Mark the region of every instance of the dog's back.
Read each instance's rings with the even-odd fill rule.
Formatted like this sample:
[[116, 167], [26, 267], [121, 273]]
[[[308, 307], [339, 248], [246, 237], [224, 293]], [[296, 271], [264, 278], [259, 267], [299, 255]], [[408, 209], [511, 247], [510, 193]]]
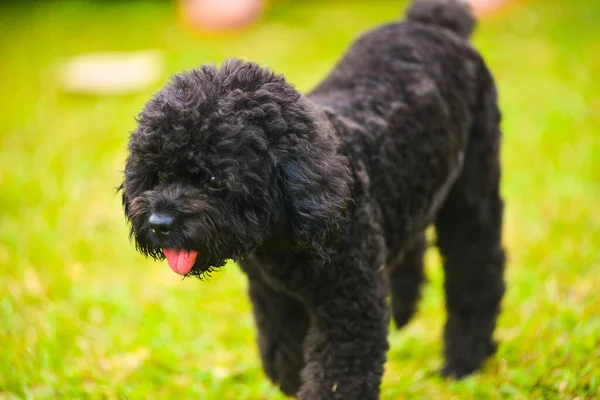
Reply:
[[396, 247], [401, 247], [414, 233], [422, 230], [431, 222], [461, 170], [474, 115], [478, 113], [482, 96], [491, 95], [491, 102], [495, 103], [494, 84], [479, 54], [467, 40], [476, 24], [468, 5], [460, 0], [418, 0], [412, 4], [406, 13], [406, 20], [381, 26], [359, 37], [324, 81], [307, 96], [316, 103], [332, 110], [341, 123], [340, 133], [345, 139], [350, 158], [359, 158], [369, 173], [372, 193], [381, 207], [382, 221], [391, 259], [397, 257]]

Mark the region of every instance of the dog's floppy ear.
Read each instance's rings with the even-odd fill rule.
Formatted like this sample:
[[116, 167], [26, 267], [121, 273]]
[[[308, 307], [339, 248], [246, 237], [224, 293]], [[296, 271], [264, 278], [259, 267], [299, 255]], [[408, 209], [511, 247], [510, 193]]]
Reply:
[[297, 158], [284, 162], [280, 169], [283, 195], [286, 208], [286, 214], [289, 232], [296, 246], [322, 256], [327, 256], [327, 248], [330, 244], [339, 234], [343, 224], [348, 193], [348, 175], [345, 158], [330, 153], [327, 157], [311, 157]]
[[124, 182], [123, 182], [116, 188], [116, 192], [118, 193], [120, 192], [121, 194], [122, 204], [126, 219], [127, 218], [129, 217], [128, 213], [129, 209], [129, 204], [126, 197]]

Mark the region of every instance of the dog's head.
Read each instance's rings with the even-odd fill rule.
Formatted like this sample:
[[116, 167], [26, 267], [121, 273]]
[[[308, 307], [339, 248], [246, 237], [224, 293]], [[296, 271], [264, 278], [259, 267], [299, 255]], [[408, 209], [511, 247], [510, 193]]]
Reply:
[[122, 190], [125, 213], [131, 225], [131, 235], [141, 253], [156, 259], [166, 257], [172, 269], [181, 274], [200, 275], [224, 264], [227, 259], [238, 259], [273, 237], [293, 247], [322, 255], [341, 226], [348, 189], [349, 175], [346, 158], [338, 154], [339, 139], [321, 112], [280, 76], [249, 62], [229, 60], [219, 68], [208, 66], [177, 75], [147, 103], [139, 116], [137, 129], [131, 134]]

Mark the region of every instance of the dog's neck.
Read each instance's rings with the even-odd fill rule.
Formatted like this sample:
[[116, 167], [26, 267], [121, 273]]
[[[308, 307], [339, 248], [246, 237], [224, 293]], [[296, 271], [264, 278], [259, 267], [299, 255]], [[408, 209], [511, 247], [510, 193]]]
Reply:
[[303, 95], [301, 95], [298, 102], [302, 107], [313, 119], [327, 138], [336, 143], [336, 149], [341, 145], [343, 138], [340, 132], [336, 128], [333, 122], [336, 118], [340, 118], [334, 110], [328, 107], [322, 106], [316, 103], [309, 98]]

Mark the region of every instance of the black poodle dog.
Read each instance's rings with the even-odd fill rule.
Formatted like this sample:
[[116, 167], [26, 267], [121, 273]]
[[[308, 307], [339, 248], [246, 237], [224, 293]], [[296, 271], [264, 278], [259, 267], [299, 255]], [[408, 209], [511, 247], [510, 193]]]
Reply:
[[414, 313], [424, 275], [425, 229], [434, 223], [444, 264], [447, 319], [444, 334], [445, 376], [462, 377], [477, 370], [496, 349], [493, 334], [505, 287], [503, 277], [505, 258], [501, 242], [503, 204], [500, 194], [500, 114], [494, 81], [479, 54], [467, 41], [476, 23], [467, 5], [459, 0], [415, 0], [407, 11], [406, 20], [381, 26], [360, 36], [325, 80], [310, 93], [304, 96], [282, 77], [252, 62], [231, 59], [218, 68], [206, 66], [177, 75], [147, 103], [131, 136], [122, 189], [125, 212], [131, 224], [131, 234], [140, 252], [155, 259], [166, 259], [176, 273], [201, 277], [233, 258], [249, 278], [249, 293], [258, 330], [258, 343], [265, 373], [287, 394], [306, 400], [343, 399], [377, 400], [386, 356], [390, 309], [398, 327], [405, 325]]

